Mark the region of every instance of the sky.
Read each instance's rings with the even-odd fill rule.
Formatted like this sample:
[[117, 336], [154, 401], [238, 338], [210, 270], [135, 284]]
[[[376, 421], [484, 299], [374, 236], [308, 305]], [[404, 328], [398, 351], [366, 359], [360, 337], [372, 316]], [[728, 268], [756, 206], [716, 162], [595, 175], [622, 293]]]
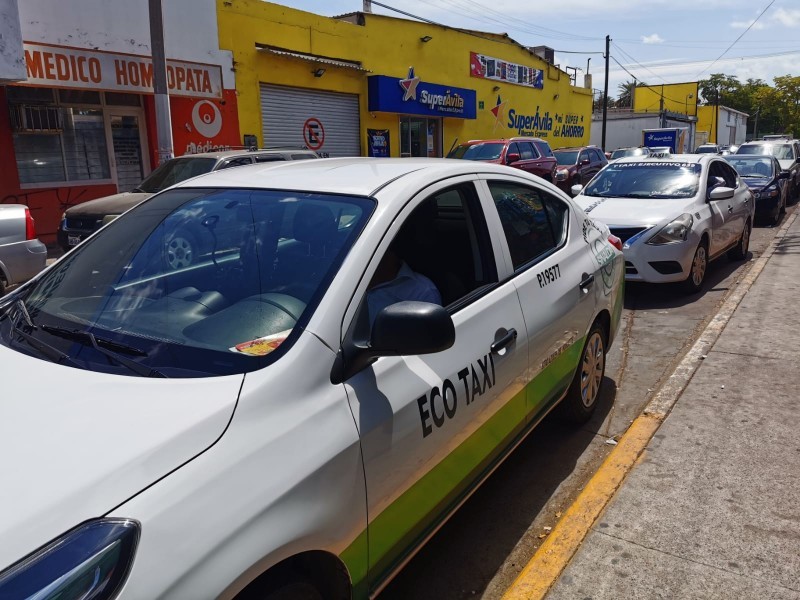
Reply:
[[[749, 78], [759, 78], [772, 85], [774, 77], [788, 74], [800, 77], [800, 0], [544, 0], [380, 0], [383, 4], [444, 25], [507, 34], [519, 43], [529, 46], [545, 45], [555, 49], [555, 63], [579, 68], [579, 82], [588, 62], [594, 89], [602, 90], [604, 82], [604, 47], [606, 34], [612, 37], [608, 96], [617, 97], [619, 84], [635, 79], [648, 85], [697, 81], [717, 72], [735, 76], [743, 83]], [[327, 16], [362, 10], [362, 0], [277, 0], [279, 4]], [[373, 4], [373, 12], [401, 17], [398, 13]]]

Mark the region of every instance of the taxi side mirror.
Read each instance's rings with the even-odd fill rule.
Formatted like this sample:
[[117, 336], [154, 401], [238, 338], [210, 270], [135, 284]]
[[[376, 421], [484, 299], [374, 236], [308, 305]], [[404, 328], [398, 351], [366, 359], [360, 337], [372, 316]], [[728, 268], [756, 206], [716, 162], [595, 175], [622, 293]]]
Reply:
[[577, 184], [572, 186], [570, 190], [571, 194], [573, 197], [578, 195], [583, 189], [583, 185], [579, 184]]
[[383, 308], [378, 314], [373, 325], [370, 346], [371, 351], [378, 356], [391, 355], [414, 355], [435, 353], [451, 348], [455, 340], [455, 331], [452, 319], [447, 311], [441, 306], [425, 302], [405, 301]]
[[367, 343], [355, 341], [346, 342], [337, 356], [331, 376], [331, 382], [335, 384], [345, 381], [382, 356], [406, 356], [436, 353], [451, 348], [455, 341], [455, 328], [450, 314], [442, 307], [432, 303], [413, 301], [405, 301], [393, 304], [382, 309], [377, 315], [371, 329], [370, 339]]
[[713, 189], [708, 193], [709, 200], [722, 200], [731, 198], [734, 196], [735, 190], [729, 187], [720, 186]]

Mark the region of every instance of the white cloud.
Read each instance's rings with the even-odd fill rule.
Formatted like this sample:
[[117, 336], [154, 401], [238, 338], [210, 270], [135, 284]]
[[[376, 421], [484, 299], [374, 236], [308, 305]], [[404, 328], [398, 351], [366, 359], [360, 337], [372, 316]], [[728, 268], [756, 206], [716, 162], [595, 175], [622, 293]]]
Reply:
[[648, 36], [641, 36], [641, 41], [645, 44], [656, 44], [663, 43], [664, 39], [660, 37], [658, 33], [654, 33]]
[[800, 25], [800, 10], [796, 9], [789, 10], [782, 8], [778, 8], [771, 16], [771, 20], [778, 22], [787, 27], [795, 27]]
[[754, 20], [747, 21], [735, 21], [730, 23], [730, 26], [735, 29], [746, 29], [749, 27], [753, 30], [762, 30], [766, 28], [766, 25], [759, 21], [754, 24]]

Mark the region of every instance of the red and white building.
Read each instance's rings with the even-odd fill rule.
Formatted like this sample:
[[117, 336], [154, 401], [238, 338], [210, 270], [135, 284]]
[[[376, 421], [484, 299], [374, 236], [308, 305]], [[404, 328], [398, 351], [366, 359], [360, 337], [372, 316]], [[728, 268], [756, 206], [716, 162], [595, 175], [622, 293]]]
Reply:
[[[18, 40], [0, 54], [0, 173], [0, 203], [24, 203], [32, 209], [40, 239], [48, 243], [54, 241], [61, 215], [68, 206], [134, 188], [156, 165], [157, 155], [148, 0], [0, 0], [2, 9], [19, 13], [19, 31], [12, 18], [0, 23], [0, 37]], [[163, 11], [174, 155], [243, 146], [239, 131], [232, 54], [219, 48], [215, 0], [163, 0]]]

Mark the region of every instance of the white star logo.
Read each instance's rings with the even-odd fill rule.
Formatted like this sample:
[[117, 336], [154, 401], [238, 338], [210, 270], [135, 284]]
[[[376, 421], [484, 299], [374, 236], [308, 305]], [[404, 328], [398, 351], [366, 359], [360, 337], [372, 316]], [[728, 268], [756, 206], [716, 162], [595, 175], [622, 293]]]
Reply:
[[399, 84], [404, 91], [403, 101], [407, 101], [410, 99], [417, 100], [417, 87], [420, 82], [420, 78], [415, 76], [413, 67], [409, 67], [408, 78], [399, 81]]

